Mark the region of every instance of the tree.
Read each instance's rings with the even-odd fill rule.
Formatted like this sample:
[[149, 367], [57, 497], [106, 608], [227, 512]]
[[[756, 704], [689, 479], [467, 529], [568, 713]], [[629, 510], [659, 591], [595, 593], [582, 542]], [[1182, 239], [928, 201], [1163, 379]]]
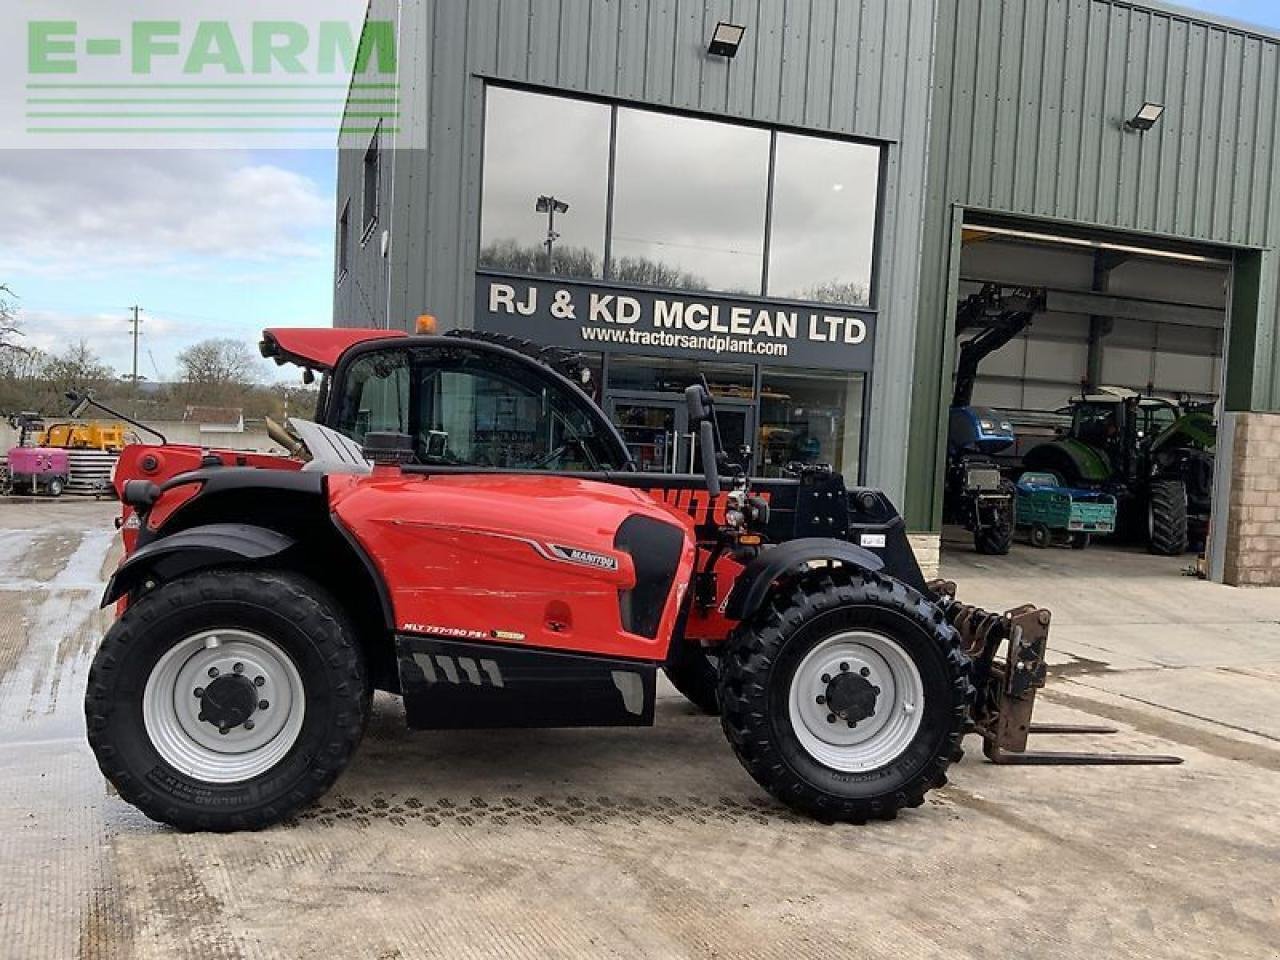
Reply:
[[[522, 245], [509, 237], [487, 245], [480, 250], [479, 263], [484, 267], [522, 273], [547, 274], [547, 256], [545, 247], [540, 244]], [[553, 273], [564, 276], [587, 278], [600, 276], [600, 259], [586, 247], [555, 246], [553, 257]]]
[[21, 322], [16, 312], [15, 295], [9, 286], [0, 283], [0, 355], [23, 354], [28, 353], [29, 349], [16, 342], [18, 338], [22, 337]]
[[114, 387], [117, 379], [115, 371], [98, 357], [84, 340], [67, 347], [62, 353], [51, 356], [35, 349], [11, 356], [0, 367], [0, 395], [3, 399], [4, 412], [27, 410], [50, 416], [64, 416], [68, 407], [66, 393], [92, 391], [100, 395]]
[[869, 300], [867, 285], [854, 281], [844, 281], [836, 279], [817, 283], [800, 292], [799, 299], [818, 302], [855, 306], [868, 304]]
[[621, 283], [658, 287], [674, 290], [688, 290], [697, 291], [706, 290], [709, 286], [706, 280], [694, 274], [664, 262], [637, 256], [624, 256], [611, 260], [611, 279]]
[[184, 391], [187, 403], [228, 403], [231, 398], [242, 394], [259, 379], [255, 358], [245, 342], [229, 338], [216, 338], [202, 341], [183, 350], [177, 357], [181, 379], [185, 385]]
[[97, 388], [116, 379], [115, 372], [95, 354], [84, 339], [66, 348], [62, 353], [48, 359], [44, 366], [42, 379], [47, 381], [60, 392], [71, 390], [80, 391]]

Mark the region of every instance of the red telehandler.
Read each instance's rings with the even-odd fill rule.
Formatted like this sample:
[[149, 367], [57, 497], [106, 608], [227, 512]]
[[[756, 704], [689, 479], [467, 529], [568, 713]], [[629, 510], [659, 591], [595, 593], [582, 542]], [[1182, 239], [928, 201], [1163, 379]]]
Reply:
[[685, 400], [704, 454], [702, 476], [647, 475], [633, 470], [621, 436], [590, 397], [573, 355], [483, 335], [409, 336], [382, 330], [267, 330], [263, 354], [324, 374], [316, 419], [272, 428], [289, 455], [272, 456], [172, 444], [132, 445], [121, 456], [115, 476], [126, 554], [103, 596], [118, 612], [92, 663], [86, 698], [88, 737], [103, 772], [125, 799], [153, 818], [183, 829], [231, 830], [275, 824], [326, 791], [348, 763], [364, 731], [374, 689], [402, 695], [409, 725], [419, 729], [652, 724], [659, 668], [696, 704], [719, 715], [729, 743], [748, 772], [782, 803], [825, 822], [889, 819], [944, 783], [966, 732], [978, 732], [996, 762], [1176, 762], [1175, 758], [1025, 752], [1035, 692], [1044, 682], [1049, 613], [1029, 606], [996, 615], [954, 601], [953, 584], [924, 583], [897, 511], [879, 490], [849, 488], [828, 468], [798, 467], [789, 479], [751, 481], [721, 453], [712, 395], [703, 384], [688, 387]]

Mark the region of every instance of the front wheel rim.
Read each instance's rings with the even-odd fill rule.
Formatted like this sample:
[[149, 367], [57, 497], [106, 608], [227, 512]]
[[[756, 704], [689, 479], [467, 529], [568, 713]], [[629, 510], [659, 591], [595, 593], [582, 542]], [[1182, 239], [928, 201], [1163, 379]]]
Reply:
[[808, 651], [792, 675], [788, 701], [790, 724], [803, 750], [814, 760], [838, 772], [853, 773], [877, 769], [899, 758], [915, 739], [923, 720], [924, 687], [919, 670], [907, 651], [895, 640], [877, 631], [854, 630], [828, 636]]
[[225, 784], [245, 781], [271, 770], [287, 755], [299, 738], [305, 714], [306, 698], [301, 676], [291, 657], [277, 643], [259, 634], [239, 629], [213, 629], [188, 636], [169, 649], [152, 668], [143, 693], [142, 710], [147, 737], [161, 758], [178, 772], [204, 782]]

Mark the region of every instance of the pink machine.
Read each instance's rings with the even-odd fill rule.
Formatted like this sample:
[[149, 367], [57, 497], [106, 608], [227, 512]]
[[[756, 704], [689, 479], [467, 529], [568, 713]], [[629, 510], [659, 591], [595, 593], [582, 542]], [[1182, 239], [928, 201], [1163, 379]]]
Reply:
[[36, 447], [16, 447], [9, 450], [7, 459], [11, 487], [14, 493], [44, 493], [56, 497], [63, 493], [69, 477], [69, 460], [67, 451], [63, 449]]

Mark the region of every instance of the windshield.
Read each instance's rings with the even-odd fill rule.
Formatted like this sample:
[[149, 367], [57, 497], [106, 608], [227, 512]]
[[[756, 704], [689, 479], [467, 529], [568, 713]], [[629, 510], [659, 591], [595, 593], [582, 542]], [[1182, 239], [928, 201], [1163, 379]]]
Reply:
[[361, 444], [368, 432], [399, 432], [412, 437], [415, 464], [525, 470], [596, 471], [622, 468], [614, 437], [602, 430], [589, 400], [515, 358], [466, 348], [400, 348], [373, 351], [359, 357], [349, 366], [338, 397], [337, 430]]

